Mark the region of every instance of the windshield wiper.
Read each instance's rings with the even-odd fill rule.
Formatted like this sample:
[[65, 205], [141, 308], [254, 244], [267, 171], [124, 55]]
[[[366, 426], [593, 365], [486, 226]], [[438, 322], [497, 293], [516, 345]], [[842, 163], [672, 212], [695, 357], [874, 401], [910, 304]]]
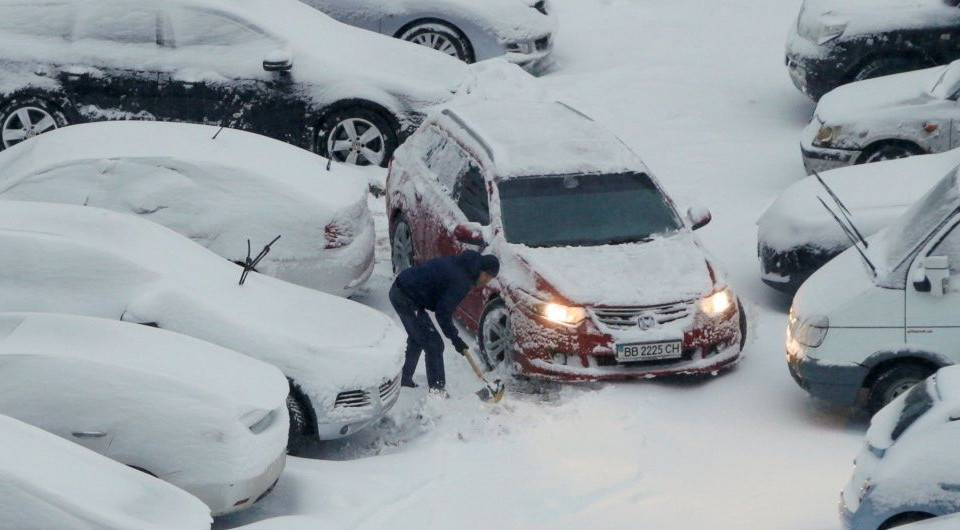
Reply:
[[250, 239], [247, 240], [248, 248], [248, 252], [245, 260], [242, 264], [243, 269], [239, 283], [239, 285], [243, 286], [248, 274], [252, 271], [256, 272], [256, 267], [263, 258], [270, 252], [272, 245], [278, 241], [282, 235], [278, 235], [260, 251], [256, 258], [251, 259], [251, 248]]
[[819, 182], [826, 190], [840, 209], [840, 211], [850, 228], [864, 246], [866, 248], [870, 248], [866, 240], [851, 219], [851, 213], [840, 199], [821, 177], [818, 172], [814, 172], [814, 175]]
[[854, 234], [823, 200], [822, 198], [817, 197], [822, 206], [827, 210], [840, 227], [844, 234], [848, 237], [852, 244], [852, 245], [858, 252], [865, 263], [870, 269], [875, 278], [877, 274], [877, 270], [875, 266], [868, 257], [864, 249], [861, 249], [859, 245], [862, 240], [857, 239]]

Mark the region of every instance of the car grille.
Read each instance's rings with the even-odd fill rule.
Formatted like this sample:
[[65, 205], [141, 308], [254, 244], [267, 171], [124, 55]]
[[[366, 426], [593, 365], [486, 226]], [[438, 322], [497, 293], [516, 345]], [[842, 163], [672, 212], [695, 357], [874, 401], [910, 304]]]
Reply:
[[535, 9], [545, 15], [549, 14], [548, 13], [546, 0], [540, 0], [533, 5], [534, 9]]
[[379, 392], [381, 403], [389, 403], [398, 393], [400, 387], [399, 383], [401, 379], [398, 377], [379, 386]]
[[368, 392], [361, 390], [354, 390], [352, 391], [341, 392], [336, 398], [335, 407], [352, 408], [356, 408], [365, 407], [371, 405], [371, 398]]
[[692, 314], [693, 301], [685, 301], [676, 303], [656, 306], [597, 307], [592, 309], [596, 319], [609, 327], [623, 329], [639, 327], [639, 317], [647, 315], [652, 316], [660, 326], [665, 324], [686, 318]]
[[550, 36], [545, 36], [535, 41], [535, 46], [537, 51], [544, 51], [550, 48]]

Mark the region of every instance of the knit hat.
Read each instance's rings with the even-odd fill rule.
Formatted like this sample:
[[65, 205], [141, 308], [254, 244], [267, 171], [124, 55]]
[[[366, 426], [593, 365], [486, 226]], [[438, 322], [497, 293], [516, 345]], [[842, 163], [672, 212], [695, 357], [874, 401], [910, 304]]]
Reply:
[[493, 276], [497, 276], [500, 268], [500, 263], [497, 257], [490, 255], [483, 255], [481, 258], [481, 264], [480, 269], [482, 272], [486, 272]]

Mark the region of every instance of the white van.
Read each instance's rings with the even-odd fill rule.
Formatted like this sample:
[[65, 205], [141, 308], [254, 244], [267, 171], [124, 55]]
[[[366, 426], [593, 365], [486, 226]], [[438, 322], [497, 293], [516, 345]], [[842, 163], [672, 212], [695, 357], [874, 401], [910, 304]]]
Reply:
[[[889, 227], [869, 239], [855, 245], [824, 266], [802, 285], [794, 300], [786, 340], [787, 360], [791, 373], [797, 382], [813, 396], [847, 406], [859, 404], [865, 392], [868, 411], [874, 412], [943, 366], [954, 364], [960, 359], [960, 227], [960, 176], [955, 168]], [[856, 230], [849, 230], [853, 239]]]

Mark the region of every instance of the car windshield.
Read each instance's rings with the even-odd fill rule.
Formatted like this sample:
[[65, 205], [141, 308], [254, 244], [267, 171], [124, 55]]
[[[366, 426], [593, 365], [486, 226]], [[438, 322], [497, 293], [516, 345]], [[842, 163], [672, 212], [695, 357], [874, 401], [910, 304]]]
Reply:
[[910, 259], [918, 250], [929, 234], [960, 206], [960, 195], [957, 182], [957, 169], [953, 169], [923, 197], [915, 203], [899, 218], [879, 234], [871, 241], [870, 252], [871, 259], [877, 262], [879, 271], [887, 276], [881, 280], [881, 286], [891, 288], [903, 288], [906, 280], [904, 269], [909, 265]]
[[648, 241], [654, 236], [679, 230], [683, 225], [677, 213], [648, 174], [632, 173], [557, 176], [522, 178], [504, 181], [499, 184], [502, 219], [507, 241], [534, 247], [589, 246]]
[[908, 393], [905, 399], [904, 407], [890, 436], [892, 441], [896, 441], [904, 432], [929, 410], [934, 406], [934, 399], [929, 387], [934, 384], [932, 380], [926, 380], [915, 385]]
[[956, 61], [943, 68], [934, 85], [931, 89], [931, 94], [940, 99], [948, 99], [953, 97], [960, 89], [960, 61]]

